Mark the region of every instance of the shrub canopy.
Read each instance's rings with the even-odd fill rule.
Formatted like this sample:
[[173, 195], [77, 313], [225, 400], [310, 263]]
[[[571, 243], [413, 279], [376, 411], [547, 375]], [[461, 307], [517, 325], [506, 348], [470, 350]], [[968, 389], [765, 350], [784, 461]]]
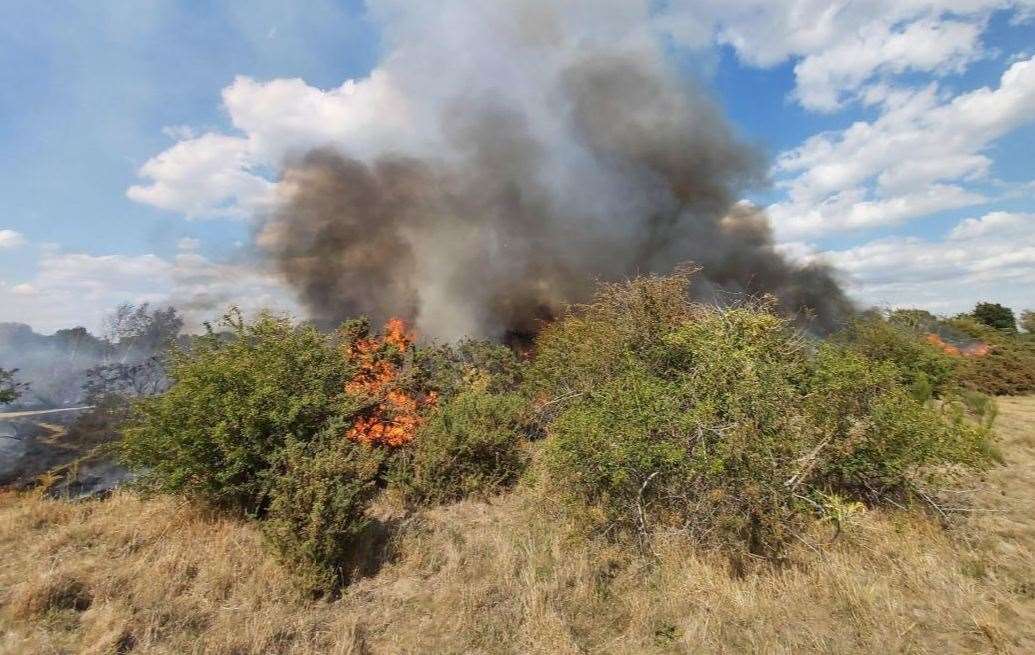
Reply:
[[187, 492], [214, 503], [259, 514], [267, 509], [274, 478], [272, 471], [284, 447], [294, 442], [310, 442], [331, 420], [355, 410], [355, 403], [344, 392], [351, 373], [349, 362], [340, 356], [328, 337], [312, 327], [292, 325], [288, 319], [265, 315], [248, 325], [238, 317], [228, 316], [225, 323], [234, 333], [230, 339], [211, 333], [195, 340], [189, 349], [172, 350], [169, 367], [170, 387], [164, 394], [138, 402], [135, 415], [124, 430], [121, 455], [132, 468], [144, 471], [145, 481], [161, 491]]
[[990, 395], [1021, 395], [1035, 393], [1035, 342], [1024, 339], [1018, 335], [1009, 333], [990, 327], [972, 319], [958, 318], [948, 322], [954, 327], [969, 335], [986, 343], [991, 347], [984, 356], [957, 358], [953, 377], [962, 387]]
[[776, 552], [807, 518], [813, 496], [830, 490], [874, 500], [904, 487], [930, 467], [951, 463], [976, 464], [983, 459], [986, 433], [959, 420], [947, 421], [914, 398], [902, 383], [904, 374], [894, 362], [872, 360], [862, 353], [838, 344], [814, 345], [764, 303], [725, 310], [691, 304], [686, 293], [687, 274], [661, 278], [641, 278], [623, 285], [604, 285], [596, 300], [549, 327], [542, 336], [529, 381], [543, 406], [553, 403], [544, 458], [553, 483], [602, 510], [610, 525], [623, 525], [644, 533], [654, 524], [681, 527], [703, 540], [766, 553]]
[[973, 319], [992, 328], [1008, 332], [1016, 332], [1017, 327], [1016, 320], [1013, 310], [998, 303], [982, 302], [978, 302], [972, 313]]

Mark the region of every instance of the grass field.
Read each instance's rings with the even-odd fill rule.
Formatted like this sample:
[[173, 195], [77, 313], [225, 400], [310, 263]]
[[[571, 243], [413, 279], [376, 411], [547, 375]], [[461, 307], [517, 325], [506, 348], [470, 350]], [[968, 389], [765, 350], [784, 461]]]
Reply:
[[871, 511], [857, 514], [835, 541], [831, 526], [817, 526], [809, 541], [796, 545], [783, 566], [736, 563], [691, 548], [677, 539], [657, 542], [653, 558], [641, 557], [597, 541], [587, 541], [542, 499], [520, 489], [484, 504], [468, 501], [403, 518], [387, 500], [378, 505], [384, 524], [395, 526], [387, 560], [331, 603], [298, 597], [285, 570], [271, 559], [253, 525], [208, 513], [174, 498], [142, 499], [123, 491], [104, 501], [68, 503], [8, 492], [0, 498], [0, 653], [697, 653], [702, 652], [821, 653], [1031, 653], [1035, 644], [1035, 397], [1002, 399], [998, 428], [1005, 465], [943, 497], [949, 526], [934, 511]]

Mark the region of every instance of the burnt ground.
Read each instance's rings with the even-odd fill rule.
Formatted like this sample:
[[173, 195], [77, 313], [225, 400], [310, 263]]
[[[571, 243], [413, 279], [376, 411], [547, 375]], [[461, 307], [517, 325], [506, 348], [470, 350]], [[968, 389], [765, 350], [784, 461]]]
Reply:
[[0, 486], [18, 489], [41, 487], [50, 495], [75, 498], [104, 493], [128, 479], [128, 472], [116, 463], [112, 447], [116, 436], [102, 421], [96, 421], [88, 410], [81, 411], [0, 413]]

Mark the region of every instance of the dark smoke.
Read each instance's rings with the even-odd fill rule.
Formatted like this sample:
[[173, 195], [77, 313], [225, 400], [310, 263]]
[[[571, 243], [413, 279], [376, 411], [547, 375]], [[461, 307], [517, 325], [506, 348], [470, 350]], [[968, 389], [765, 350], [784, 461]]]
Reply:
[[286, 201], [261, 227], [259, 242], [316, 320], [329, 325], [362, 313], [379, 322], [395, 314], [415, 322], [423, 333], [436, 338], [528, 334], [565, 304], [586, 299], [597, 279], [614, 280], [642, 273], [663, 273], [688, 260], [701, 266], [695, 289], [702, 299], [722, 301], [736, 295], [772, 293], [789, 313], [812, 316], [811, 329], [830, 331], [850, 307], [832, 273], [821, 266], [803, 267], [791, 264], [775, 248], [768, 220], [760, 210], [736, 203], [745, 191], [764, 182], [764, 159], [737, 139], [713, 105], [683, 84], [667, 67], [641, 57], [596, 54], [563, 66], [545, 95], [557, 124], [545, 127], [489, 94], [459, 97], [442, 109], [441, 126], [444, 142], [441, 156], [417, 158], [385, 155], [363, 161], [329, 148], [314, 150], [287, 166], [283, 176]]

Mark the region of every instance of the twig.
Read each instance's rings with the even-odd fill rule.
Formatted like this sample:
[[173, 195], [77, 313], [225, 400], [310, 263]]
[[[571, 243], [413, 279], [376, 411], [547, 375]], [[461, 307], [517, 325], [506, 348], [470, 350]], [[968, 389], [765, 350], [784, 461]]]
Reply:
[[795, 490], [816, 465], [818, 462], [818, 456], [822, 449], [831, 441], [829, 436], [807, 455], [800, 460], [806, 463], [803, 469], [796, 473], [790, 478], [784, 482], [784, 486], [789, 488], [791, 491]]
[[918, 487], [914, 485], [913, 486], [914, 491], [932, 507], [941, 517], [944, 523], [948, 524], [949, 520], [948, 517], [940, 506], [936, 503], [925, 493]]
[[647, 525], [643, 501], [643, 495], [651, 480], [658, 475], [659, 471], [655, 471], [646, 478], [640, 488], [638, 494], [637, 505], [639, 517], [639, 527], [641, 535], [641, 539], [645, 545], [653, 551], [650, 545], [647, 532]]
[[559, 397], [543, 403], [537, 408], [540, 412], [547, 407], [551, 405], [584, 395], [585, 392], [575, 392], [565, 395]]
[[797, 539], [811, 550], [821, 558], [825, 560], [826, 558], [823, 552], [816, 547], [803, 537], [797, 533], [792, 531], [791, 534]]

